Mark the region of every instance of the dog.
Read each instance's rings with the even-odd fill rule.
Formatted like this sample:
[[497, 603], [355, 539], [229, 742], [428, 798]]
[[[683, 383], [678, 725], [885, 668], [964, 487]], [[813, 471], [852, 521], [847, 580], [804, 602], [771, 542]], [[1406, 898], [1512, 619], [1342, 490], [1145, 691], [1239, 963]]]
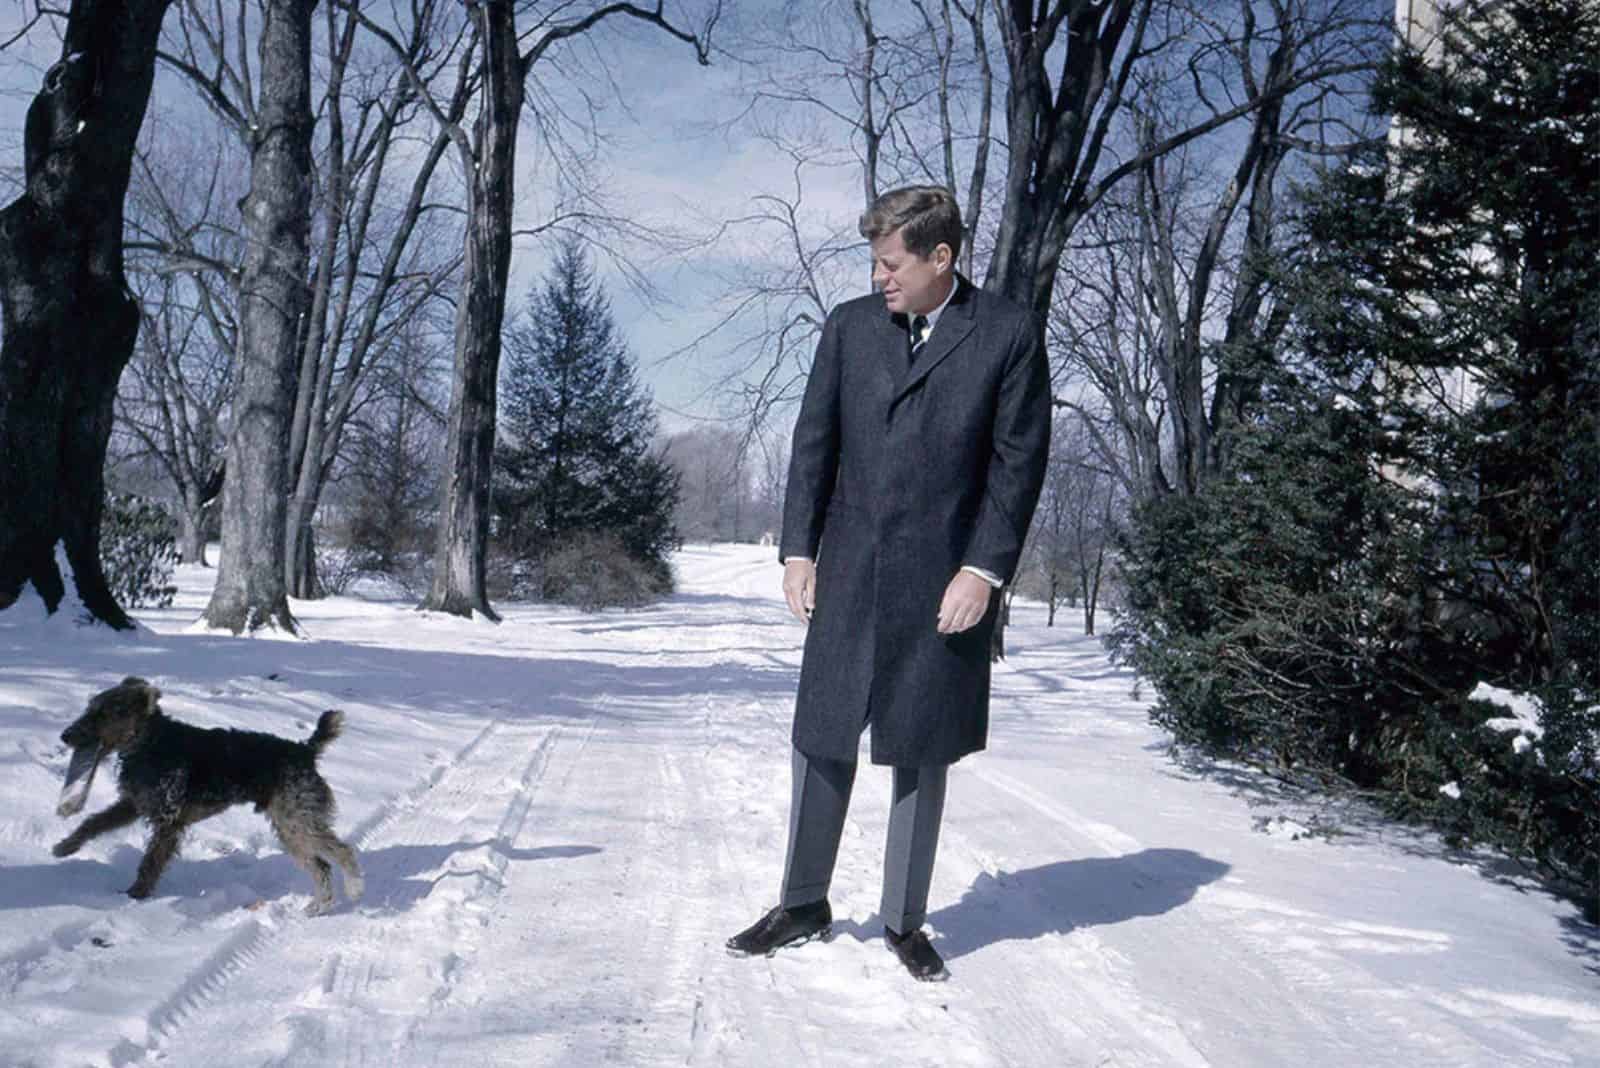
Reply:
[[[185, 828], [237, 804], [250, 803], [266, 815], [287, 852], [315, 881], [315, 896], [306, 910], [311, 915], [326, 911], [334, 902], [330, 861], [342, 869], [345, 895], [353, 901], [362, 895], [363, 881], [354, 851], [331, 831], [335, 803], [332, 790], [316, 768], [316, 757], [341, 733], [342, 712], [324, 711], [308, 740], [294, 741], [266, 733], [223, 728], [201, 729], [167, 717], [159, 707], [160, 690], [141, 678], [128, 676], [118, 685], [94, 695], [83, 715], [63, 731], [60, 739], [75, 751], [68, 787], [86, 765], [89, 775], [102, 756], [114, 751], [119, 757], [117, 802], [89, 817], [52, 848], [56, 857], [72, 856], [87, 840], [143, 818], [150, 826], [150, 839], [128, 894], [138, 900], [149, 896], [178, 848]], [[64, 801], [59, 811], [66, 816], [82, 804]]]

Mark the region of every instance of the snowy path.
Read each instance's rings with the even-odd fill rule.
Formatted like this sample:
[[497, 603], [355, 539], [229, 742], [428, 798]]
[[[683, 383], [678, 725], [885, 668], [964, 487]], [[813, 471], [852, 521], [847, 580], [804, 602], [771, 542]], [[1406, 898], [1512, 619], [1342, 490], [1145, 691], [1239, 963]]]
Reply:
[[[836, 937], [759, 961], [728, 958], [721, 940], [772, 904], [780, 871], [788, 796], [787, 729], [801, 636], [780, 602], [771, 549], [694, 547], [679, 555], [680, 596], [650, 611], [596, 615], [514, 607], [496, 628], [349, 598], [297, 605], [311, 642], [236, 641], [191, 631], [207, 575], [186, 570], [183, 600], [129, 639], [0, 620], [0, 1062], [5, 1068], [92, 1065], [472, 1066], [701, 1065], [1160, 1066], [1580, 1065], [1600, 1062], [1600, 939], [1563, 904], [1453, 860], [1427, 838], [1360, 818], [1333, 837], [1300, 834], [1313, 813], [1248, 774], [1193, 772], [1172, 762], [1123, 676], [1069, 617], [1047, 630], [1037, 607], [1023, 605], [997, 683], [992, 750], [953, 769], [929, 921], [954, 977], [931, 987], [910, 982], [880, 942], [876, 908], [889, 774], [863, 765], [834, 884]], [[65, 862], [47, 852], [66, 826], [51, 813], [65, 758], [53, 738], [89, 693], [131, 672], [157, 680], [168, 712], [194, 722], [259, 727], [302, 737], [322, 707], [344, 707], [350, 726], [322, 761], [368, 878], [365, 899], [323, 918], [303, 917], [310, 881], [283, 856], [261, 818], [242, 807], [196, 827], [151, 902], [123, 898], [142, 838], [134, 831], [102, 837]], [[100, 782], [90, 806], [108, 804], [111, 786]]]

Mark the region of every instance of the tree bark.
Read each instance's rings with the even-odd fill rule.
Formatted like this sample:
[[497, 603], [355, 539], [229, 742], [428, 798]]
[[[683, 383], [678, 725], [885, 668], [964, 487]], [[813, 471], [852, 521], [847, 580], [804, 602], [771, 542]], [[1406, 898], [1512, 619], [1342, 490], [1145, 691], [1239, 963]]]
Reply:
[[457, 309], [451, 399], [448, 420], [445, 474], [433, 579], [421, 608], [465, 616], [477, 613], [497, 622], [486, 593], [486, 568], [490, 488], [495, 435], [498, 369], [511, 243], [516, 135], [524, 98], [522, 65], [518, 49], [514, 7], [510, 0], [487, 0], [480, 6], [484, 49], [481, 108], [474, 129], [474, 167], [468, 176], [468, 214], [461, 296]]
[[[1009, 160], [1000, 225], [985, 285], [1036, 311], [1041, 320], [1048, 314], [1059, 260], [1071, 233], [1092, 202], [1090, 182], [1127, 77], [1127, 64], [1114, 74], [1112, 64], [1136, 15], [1129, 50], [1138, 51], [1152, 0], [1056, 0], [1048, 5], [1000, 4], [998, 14], [1010, 73], [1006, 107]], [[1046, 64], [1059, 53], [1062, 76], [1053, 88]], [[1055, 48], [1063, 23], [1068, 30], [1065, 49]]]
[[[325, 207], [322, 239], [313, 276], [312, 308], [302, 356], [300, 385], [290, 449], [291, 493], [289, 515], [287, 576], [291, 597], [310, 598], [323, 595], [316, 574], [314, 518], [361, 386], [384, 356], [392, 339], [384, 313], [407, 317], [433, 295], [447, 270], [434, 267], [427, 282], [406, 281], [406, 258], [425, 208], [425, 197], [434, 173], [450, 142], [450, 130], [440, 128], [412, 176], [406, 204], [392, 227], [383, 219], [390, 152], [405, 143], [404, 131], [420, 90], [403, 72], [398, 86], [374, 99], [365, 83], [357, 96], [344, 90], [360, 15], [350, 10], [341, 26], [337, 4], [326, 7], [330, 78], [321, 109], [327, 117], [328, 138], [323, 182]], [[427, 51], [431, 9], [422, 9], [400, 50], [402, 60], [412, 64]], [[470, 99], [467, 84], [458, 85], [447, 108], [450, 123], [458, 122]], [[344, 109], [356, 110], [353, 138], [347, 138]], [[382, 250], [383, 260], [375, 272], [366, 257]]]
[[[169, 0], [72, 0], [61, 59], [48, 73], [27, 112], [24, 142], [25, 187], [21, 196], [0, 211], [0, 301], [3, 305], [4, 339], [0, 354], [0, 583], [0, 610], [13, 603], [30, 582], [52, 612], [62, 604], [68, 579], [93, 619], [121, 629], [133, 625], [110, 591], [98, 559], [104, 488], [103, 468], [118, 379], [132, 353], [140, 318], [123, 273], [123, 210], [135, 144], [150, 95], [158, 35]], [[64, 576], [57, 564], [58, 546], [71, 572]]]
[[247, 246], [241, 279], [239, 373], [223, 496], [222, 550], [217, 580], [205, 617], [209, 626], [242, 634], [273, 625], [293, 634], [297, 627], [288, 605], [285, 577], [289, 434], [294, 407], [301, 330], [308, 306], [307, 286], [312, 122], [310, 99], [311, 12], [315, 0], [269, 0], [264, 9], [259, 51], [261, 75], [259, 125], [251, 131], [251, 189], [242, 205]]

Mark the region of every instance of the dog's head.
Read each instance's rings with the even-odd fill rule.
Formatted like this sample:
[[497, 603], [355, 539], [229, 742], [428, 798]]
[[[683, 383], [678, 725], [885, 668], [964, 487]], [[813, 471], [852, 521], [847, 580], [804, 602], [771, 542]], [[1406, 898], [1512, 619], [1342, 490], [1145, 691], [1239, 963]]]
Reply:
[[114, 687], [102, 691], [91, 698], [85, 712], [62, 732], [61, 741], [75, 749], [99, 748], [105, 750], [121, 750], [140, 734], [152, 716], [159, 712], [158, 700], [161, 694], [157, 688], [141, 678], [130, 676]]

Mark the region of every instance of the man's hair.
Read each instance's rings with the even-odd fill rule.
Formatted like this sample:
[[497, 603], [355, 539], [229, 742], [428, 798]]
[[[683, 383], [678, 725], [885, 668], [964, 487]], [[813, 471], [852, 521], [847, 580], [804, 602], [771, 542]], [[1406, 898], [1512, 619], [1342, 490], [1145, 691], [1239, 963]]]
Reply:
[[940, 243], [949, 245], [953, 257], [959, 256], [962, 240], [962, 228], [959, 207], [953, 195], [943, 186], [908, 186], [881, 194], [860, 218], [858, 227], [861, 235], [871, 242], [899, 230], [907, 251], [925, 260]]

